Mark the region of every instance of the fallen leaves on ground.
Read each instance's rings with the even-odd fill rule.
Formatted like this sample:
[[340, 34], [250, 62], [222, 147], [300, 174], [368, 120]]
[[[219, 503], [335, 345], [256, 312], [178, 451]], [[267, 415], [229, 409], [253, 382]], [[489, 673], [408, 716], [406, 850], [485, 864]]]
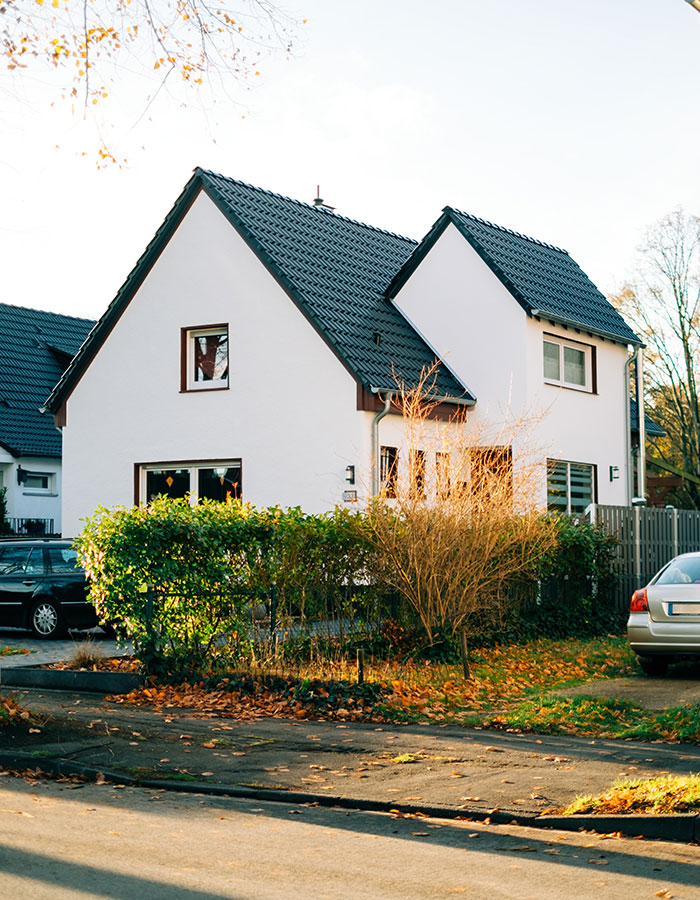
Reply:
[[502, 711], [535, 692], [551, 690], [564, 684], [625, 674], [633, 670], [634, 661], [625, 638], [607, 637], [588, 640], [553, 641], [542, 640], [520, 645], [506, 645], [474, 651], [471, 656], [471, 679], [464, 681], [459, 666], [433, 663], [365, 662], [369, 680], [360, 685], [350, 677], [350, 666], [337, 678], [302, 677], [288, 674], [233, 674], [226, 678], [209, 678], [177, 685], [152, 684], [128, 694], [108, 698], [120, 703], [153, 705], [158, 708], [187, 708], [250, 720], [265, 716], [304, 719], [320, 718], [356, 721], [419, 720], [475, 722], [505, 727], [499, 716]]
[[7, 725], [27, 724], [33, 721], [31, 713], [26, 710], [11, 697], [0, 697], [0, 726]]

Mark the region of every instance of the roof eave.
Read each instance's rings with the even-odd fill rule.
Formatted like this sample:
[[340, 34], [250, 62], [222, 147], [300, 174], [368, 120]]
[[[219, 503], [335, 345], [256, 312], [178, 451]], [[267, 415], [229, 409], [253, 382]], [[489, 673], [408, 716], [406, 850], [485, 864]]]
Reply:
[[442, 215], [438, 218], [429, 231], [419, 243], [388, 285], [384, 293], [385, 300], [390, 300], [394, 298], [413, 273], [442, 234], [449, 223], [450, 219], [443, 210]]
[[540, 309], [531, 309], [529, 314], [533, 317], [542, 319], [546, 319], [560, 325], [580, 330], [625, 346], [644, 347], [645, 345], [636, 335], [632, 335], [634, 339], [620, 335], [601, 329]]

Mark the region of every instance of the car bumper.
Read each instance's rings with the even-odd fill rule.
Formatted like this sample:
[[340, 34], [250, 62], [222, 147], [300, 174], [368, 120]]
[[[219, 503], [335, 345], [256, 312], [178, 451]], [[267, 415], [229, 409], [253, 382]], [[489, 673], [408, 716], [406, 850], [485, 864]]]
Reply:
[[653, 622], [646, 613], [630, 615], [627, 625], [627, 633], [631, 648], [636, 654], [645, 656], [662, 655], [700, 655], [700, 623]]

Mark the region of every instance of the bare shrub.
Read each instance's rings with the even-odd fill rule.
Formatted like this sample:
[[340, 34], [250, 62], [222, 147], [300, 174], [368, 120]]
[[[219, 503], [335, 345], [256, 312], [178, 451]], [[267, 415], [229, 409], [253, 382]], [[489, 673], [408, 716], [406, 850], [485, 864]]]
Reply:
[[462, 633], [471, 636], [486, 623], [500, 620], [508, 604], [508, 587], [515, 581], [533, 577], [537, 563], [556, 543], [555, 525], [538, 507], [538, 488], [542, 483], [546, 465], [542, 454], [530, 449], [530, 436], [534, 420], [506, 418], [497, 428], [472, 418], [473, 413], [460, 415], [445, 424], [430, 418], [436, 404], [424, 399], [431, 394], [428, 373], [416, 389], [400, 389], [406, 442], [400, 454], [408, 462], [394, 471], [390, 490], [369, 502], [368, 527], [382, 558], [386, 582], [409, 603], [423, 625], [430, 643]]

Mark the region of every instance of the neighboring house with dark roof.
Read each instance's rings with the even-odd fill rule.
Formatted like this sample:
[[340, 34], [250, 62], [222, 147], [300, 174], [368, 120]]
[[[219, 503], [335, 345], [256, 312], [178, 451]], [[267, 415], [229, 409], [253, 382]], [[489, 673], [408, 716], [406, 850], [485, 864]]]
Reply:
[[9, 522], [17, 533], [61, 533], [61, 464], [62, 438], [50, 415], [39, 411], [95, 323], [89, 320], [0, 303], [0, 488], [6, 488]]
[[[467, 407], [476, 418], [547, 411], [535, 436], [551, 462], [541, 484], [541, 503], [575, 512], [594, 499], [608, 503], [628, 503], [629, 409], [623, 394], [628, 347], [639, 347], [639, 340], [566, 252], [447, 207], [421, 243], [340, 216], [323, 206], [305, 204], [198, 168], [140, 260], [47, 402], [64, 434], [65, 528], [71, 534], [97, 506], [142, 502], [157, 493], [218, 497], [234, 494], [259, 505], [299, 505], [311, 513], [376, 491], [396, 460], [405, 465], [403, 422], [390, 402], [399, 382], [415, 386], [423, 371], [436, 364], [431, 393], [442, 418]], [[432, 477], [433, 460], [425, 459], [427, 479]]]

